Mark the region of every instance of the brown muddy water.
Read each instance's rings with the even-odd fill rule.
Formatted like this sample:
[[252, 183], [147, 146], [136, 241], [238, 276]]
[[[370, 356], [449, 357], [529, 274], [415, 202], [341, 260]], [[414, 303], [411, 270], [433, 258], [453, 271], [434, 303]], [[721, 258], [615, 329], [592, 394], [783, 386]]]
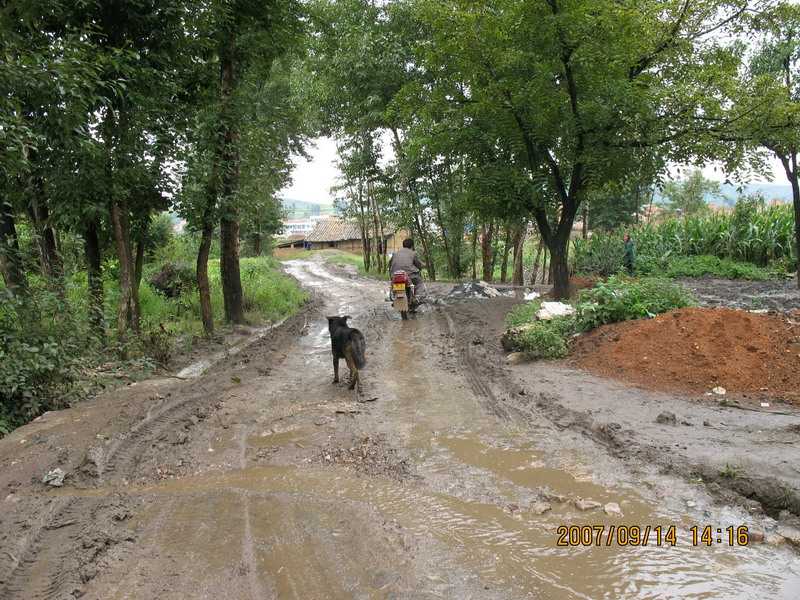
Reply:
[[[109, 423], [120, 428], [120, 439], [111, 439], [99, 490], [62, 489], [48, 494], [58, 518], [45, 522], [27, 561], [3, 568], [13, 576], [0, 585], [12, 598], [202, 598], [403, 599], [434, 598], [596, 600], [702, 599], [797, 600], [800, 596], [800, 561], [794, 552], [755, 541], [730, 545], [727, 529], [751, 524], [749, 514], [693, 496], [687, 506], [683, 481], [665, 489], [665, 479], [617, 460], [577, 431], [559, 429], [548, 421], [523, 424], [503, 407], [504, 397], [469, 353], [446, 308], [428, 306], [415, 318], [403, 322], [385, 301], [387, 285], [362, 278], [352, 279], [316, 261], [293, 261], [287, 269], [313, 294], [320, 309], [309, 317], [296, 341], [275, 344], [276, 360], [259, 362], [258, 352], [240, 351], [237, 361], [201, 375], [160, 392], [153, 419], [143, 417], [135, 440], [129, 422]], [[331, 382], [333, 373], [325, 315], [349, 314], [367, 338], [368, 357], [363, 396]], [[179, 401], [191, 384], [215, 403], [185, 430], [180, 420], [155, 421]], [[345, 450], [369, 438], [381, 461], [376, 470], [350, 468]], [[177, 463], [189, 465], [179, 478], [154, 483], [153, 470]], [[79, 571], [66, 548], [91, 555]], [[606, 514], [600, 505], [617, 504], [622, 515]], [[575, 504], [592, 499], [599, 507], [581, 511]], [[700, 538], [705, 526], [711, 526], [710, 547]], [[637, 532], [648, 535], [647, 543], [631, 543]], [[193, 404], [186, 409], [187, 420], [197, 414]], [[0, 568], [12, 553], [0, 551]], [[328, 453], [343, 460], [319, 460]]]
[[[666, 508], [626, 487], [607, 487], [597, 483], [588, 452], [554, 442], [552, 431], [527, 429], [500, 422], [482, 409], [480, 400], [457, 376], [438, 367], [435, 353], [426, 343], [434, 321], [425, 314], [407, 322], [388, 320], [384, 357], [374, 360], [370, 375], [373, 390], [385, 406], [381, 422], [392, 443], [410, 454], [423, 481], [408, 483], [301, 465], [256, 467], [165, 482], [136, 490], [141, 495], [182, 497], [181, 506], [152, 542], [174, 552], [199, 552], [212, 546], [217, 560], [209, 561], [206, 568], [223, 576], [229, 556], [241, 551], [241, 539], [258, 540], [245, 549], [257, 567], [274, 575], [274, 588], [254, 581], [251, 593], [291, 597], [403, 597], [404, 590], [375, 581], [375, 566], [352, 558], [330, 558], [339, 544], [350, 547], [370, 543], [344, 524], [327, 500], [365, 506], [417, 536], [430, 538], [453, 554], [458, 565], [479, 577], [487, 589], [503, 590], [515, 598], [600, 599], [696, 598], [701, 599], [799, 598], [800, 566], [782, 551], [759, 544], [729, 546], [726, 531], [715, 537], [711, 547], [693, 541], [691, 526], [738, 527], [744, 521], [733, 512], [699, 519]], [[302, 342], [311, 352], [298, 353], [294, 367], [328, 377], [327, 334], [321, 323], [314, 323]], [[541, 489], [567, 500], [587, 497], [602, 503], [617, 502], [625, 517], [608, 516], [601, 510], [580, 511], [568, 501], [550, 501], [551, 510], [541, 515], [525, 508]], [[253, 447], [311, 443], [302, 428], [249, 437], [246, 444]], [[558, 546], [562, 525], [585, 535], [586, 527], [602, 528], [601, 544]], [[607, 543], [611, 528], [651, 527], [647, 545], [623, 545], [624, 535]], [[214, 497], [211, 520], [206, 502], [193, 504], [191, 498]], [[295, 394], [287, 383], [268, 393]], [[320, 550], [318, 535], [324, 535], [333, 549]], [[346, 298], [331, 313], [350, 310]], [[437, 574], [433, 569], [427, 575], [435, 589]], [[663, 538], [658, 541], [655, 528], [661, 526]], [[231, 442], [220, 437], [220, 446]]]

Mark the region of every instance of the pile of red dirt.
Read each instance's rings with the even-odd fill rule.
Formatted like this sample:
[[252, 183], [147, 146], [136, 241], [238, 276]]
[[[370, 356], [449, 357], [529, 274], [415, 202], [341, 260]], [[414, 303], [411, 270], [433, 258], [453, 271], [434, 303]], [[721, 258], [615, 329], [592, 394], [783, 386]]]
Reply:
[[604, 376], [629, 381], [649, 389], [703, 394], [719, 386], [731, 393], [786, 401], [800, 405], [800, 313], [752, 313], [724, 308], [683, 308], [650, 319], [630, 321], [603, 326], [583, 335], [569, 354], [579, 368]]

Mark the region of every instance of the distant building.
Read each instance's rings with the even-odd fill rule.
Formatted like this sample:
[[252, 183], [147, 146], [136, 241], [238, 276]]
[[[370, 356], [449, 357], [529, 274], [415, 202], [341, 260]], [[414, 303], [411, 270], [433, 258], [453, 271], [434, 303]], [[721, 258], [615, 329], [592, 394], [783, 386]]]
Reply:
[[293, 257], [305, 251], [305, 236], [301, 235], [291, 236], [285, 240], [276, 244], [272, 255], [279, 260], [285, 260]]
[[[363, 254], [363, 247], [360, 230], [356, 222], [330, 219], [320, 221], [311, 233], [305, 236], [306, 244], [310, 243], [312, 251], [332, 248], [356, 254]], [[401, 247], [403, 238], [407, 237], [404, 232], [398, 231], [391, 227], [384, 228], [385, 252], [390, 253]]]
[[280, 236], [304, 236], [311, 232], [319, 222], [331, 219], [337, 219], [336, 215], [324, 214], [312, 216], [306, 219], [300, 219], [282, 220], [283, 228], [278, 234]]

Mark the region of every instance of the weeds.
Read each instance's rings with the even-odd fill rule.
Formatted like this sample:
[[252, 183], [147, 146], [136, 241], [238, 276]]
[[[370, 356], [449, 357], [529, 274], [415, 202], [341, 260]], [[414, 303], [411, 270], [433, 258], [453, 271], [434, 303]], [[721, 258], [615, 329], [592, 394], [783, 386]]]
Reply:
[[729, 479], [734, 479], [738, 477], [743, 473], [743, 469], [735, 467], [726, 462], [723, 468], [720, 473], [722, 477]]

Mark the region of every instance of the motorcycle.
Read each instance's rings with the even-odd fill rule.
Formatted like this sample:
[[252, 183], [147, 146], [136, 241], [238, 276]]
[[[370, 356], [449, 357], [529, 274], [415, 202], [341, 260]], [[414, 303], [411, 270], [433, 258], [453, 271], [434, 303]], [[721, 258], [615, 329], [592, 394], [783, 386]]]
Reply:
[[415, 292], [415, 286], [410, 279], [405, 271], [399, 270], [393, 273], [391, 279], [391, 287], [390, 298], [394, 309], [399, 311], [403, 320], [408, 319], [409, 313], [414, 313], [419, 304]]

